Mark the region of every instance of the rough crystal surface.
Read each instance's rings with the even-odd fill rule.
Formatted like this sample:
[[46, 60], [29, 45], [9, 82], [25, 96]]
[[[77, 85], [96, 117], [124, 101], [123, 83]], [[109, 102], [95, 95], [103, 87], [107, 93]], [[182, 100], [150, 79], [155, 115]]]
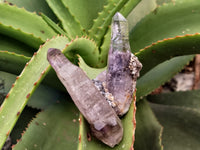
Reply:
[[86, 119], [90, 125], [93, 135], [103, 142], [111, 147], [113, 147], [120, 142], [123, 136], [123, 129], [121, 121], [115, 112], [112, 108], [108, 103], [105, 98], [98, 90], [90, 79], [86, 75], [83, 70], [73, 64], [62, 54], [60, 50], [56, 49], [49, 49], [48, 51], [47, 58], [49, 62], [55, 71], [58, 77], [63, 84], [66, 88], [72, 99], [80, 111]]
[[111, 43], [108, 58], [108, 67], [106, 77], [106, 87], [111, 94], [113, 95], [116, 106], [114, 109], [119, 116], [123, 115], [128, 111], [133, 98], [133, 93], [135, 89], [137, 77], [139, 76], [139, 71], [141, 70], [142, 66], [137, 57], [132, 54], [130, 50], [129, 40], [128, 33], [128, 25], [127, 21], [120, 13], [116, 13], [114, 17], [113, 16], [112, 27]]

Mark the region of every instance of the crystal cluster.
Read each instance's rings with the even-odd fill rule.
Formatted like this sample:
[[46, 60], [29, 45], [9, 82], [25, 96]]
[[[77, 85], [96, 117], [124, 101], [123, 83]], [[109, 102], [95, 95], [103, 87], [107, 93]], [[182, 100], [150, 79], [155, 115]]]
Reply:
[[62, 54], [60, 50], [52, 48], [48, 50], [47, 58], [49, 62], [55, 71], [58, 77], [63, 84], [70, 95], [72, 99], [78, 108], [90, 125], [93, 135], [103, 142], [111, 147], [113, 147], [120, 142], [123, 136], [123, 129], [121, 121], [115, 112], [112, 108], [108, 103], [105, 98], [94, 85], [92, 80], [89, 79], [82, 69], [73, 64]]
[[107, 71], [103, 72], [97, 76], [97, 78], [91, 81], [84, 72], [83, 70], [73, 64], [62, 54], [60, 50], [52, 48], [48, 50], [47, 58], [49, 62], [55, 71], [58, 77], [63, 84], [66, 88], [72, 99], [78, 108], [90, 125], [93, 135], [103, 142], [111, 147], [113, 147], [121, 141], [123, 136], [123, 129], [121, 121], [118, 116], [122, 116], [128, 111], [133, 98], [133, 92], [135, 91], [136, 81], [142, 66], [137, 57], [132, 54], [130, 50], [129, 40], [128, 33], [128, 26], [127, 21], [120, 13], [116, 13], [114, 17], [113, 16], [112, 27], [111, 43], [108, 58], [108, 66]]

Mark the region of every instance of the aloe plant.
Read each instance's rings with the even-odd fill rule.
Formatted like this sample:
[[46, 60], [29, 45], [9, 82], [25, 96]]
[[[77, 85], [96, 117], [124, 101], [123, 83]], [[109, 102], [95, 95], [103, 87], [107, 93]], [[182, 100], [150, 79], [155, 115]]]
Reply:
[[[23, 1], [9, 0], [6, 2], [2, 0], [0, 4], [0, 85], [1, 97], [5, 97], [0, 109], [0, 147], [2, 148], [9, 134], [14, 144], [13, 149], [77, 149], [82, 150], [87, 149], [112, 149], [95, 139], [91, 134], [87, 123], [72, 102], [70, 97], [61, 84], [53, 71], [46, 58], [48, 48], [54, 48], [61, 49], [67, 58], [85, 71], [89, 78], [93, 79], [106, 68], [108, 52], [110, 43], [110, 26], [113, 15], [117, 12], [122, 13], [129, 21], [131, 50], [136, 55], [143, 65], [140, 77], [137, 82], [137, 91], [129, 111], [125, 116], [121, 118], [124, 130], [124, 137], [120, 144], [113, 148], [117, 150], [124, 149], [146, 150], [171, 149], [169, 150], [188, 149], [197, 149], [200, 147], [199, 124], [200, 113], [199, 108], [199, 90], [156, 95], [150, 95], [151, 92], [162, 85], [169, 80], [194, 58], [194, 54], [200, 53], [200, 24], [199, 20], [200, 14], [199, 10], [200, 4], [199, 0], [124, 0], [51, 0], [43, 1], [37, 0], [31, 1]], [[27, 108], [35, 112], [33, 113], [27, 113]], [[28, 116], [29, 119], [25, 121]]]

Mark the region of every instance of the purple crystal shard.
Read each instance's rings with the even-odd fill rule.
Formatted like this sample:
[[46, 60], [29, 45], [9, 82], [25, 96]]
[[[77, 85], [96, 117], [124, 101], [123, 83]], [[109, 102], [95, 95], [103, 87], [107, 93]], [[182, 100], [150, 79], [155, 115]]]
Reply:
[[124, 115], [129, 109], [131, 103], [133, 98], [133, 93], [135, 89], [137, 77], [139, 76], [139, 71], [141, 70], [142, 66], [142, 65], [137, 58], [137, 57], [132, 54], [130, 50], [128, 29], [128, 25], [127, 21], [120, 13], [116, 13], [113, 18], [112, 23], [112, 28], [111, 26], [112, 31], [111, 36], [111, 43], [108, 58], [108, 67], [106, 77], [106, 87], [110, 94], [111, 93], [114, 98], [115, 107], [113, 107], [117, 114], [120, 116]]
[[113, 147], [121, 141], [123, 136], [123, 129], [121, 121], [115, 112], [112, 108], [108, 103], [103, 95], [99, 91], [93, 83], [93, 81], [89, 79], [83, 70], [73, 64], [62, 54], [60, 50], [52, 48], [48, 50], [47, 58], [49, 62], [55, 71], [58, 77], [65, 87], [70, 95], [72, 99], [78, 108], [90, 125], [93, 135], [103, 142], [111, 147]]

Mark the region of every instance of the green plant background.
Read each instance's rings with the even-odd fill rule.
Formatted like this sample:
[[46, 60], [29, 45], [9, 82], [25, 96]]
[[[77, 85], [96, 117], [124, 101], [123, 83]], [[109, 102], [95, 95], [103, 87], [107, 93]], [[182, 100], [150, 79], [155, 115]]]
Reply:
[[[194, 0], [84, 0], [7, 0], [7, 2], [0, 0], [0, 99], [1, 104], [0, 111], [0, 147], [3, 146], [8, 136], [11, 135], [14, 150], [28, 149], [68, 149], [72, 150], [77, 149], [82, 150], [87, 149], [111, 149], [97, 140], [93, 137], [88, 141], [89, 132], [88, 125], [73, 103], [70, 97], [63, 87], [46, 59], [47, 50], [52, 47], [61, 49], [68, 59], [82, 68], [87, 74], [92, 79], [102, 71], [106, 69], [107, 56], [110, 43], [110, 26], [112, 17], [116, 12], [120, 12], [128, 19], [130, 32], [130, 41], [131, 49], [143, 64], [141, 75], [137, 82], [137, 107], [136, 116], [134, 115], [134, 105], [132, 105], [129, 111], [122, 119], [123, 125], [125, 132], [123, 141], [113, 149], [119, 150], [124, 149], [132, 149], [134, 140], [134, 150], [158, 150], [162, 149], [171, 150], [198, 150], [200, 146], [199, 126], [200, 122], [199, 99], [200, 90], [154, 95], [153, 97], [150, 93], [168, 81], [194, 58], [194, 54], [200, 53], [200, 0]], [[134, 129], [133, 120], [136, 118], [136, 130]]]

